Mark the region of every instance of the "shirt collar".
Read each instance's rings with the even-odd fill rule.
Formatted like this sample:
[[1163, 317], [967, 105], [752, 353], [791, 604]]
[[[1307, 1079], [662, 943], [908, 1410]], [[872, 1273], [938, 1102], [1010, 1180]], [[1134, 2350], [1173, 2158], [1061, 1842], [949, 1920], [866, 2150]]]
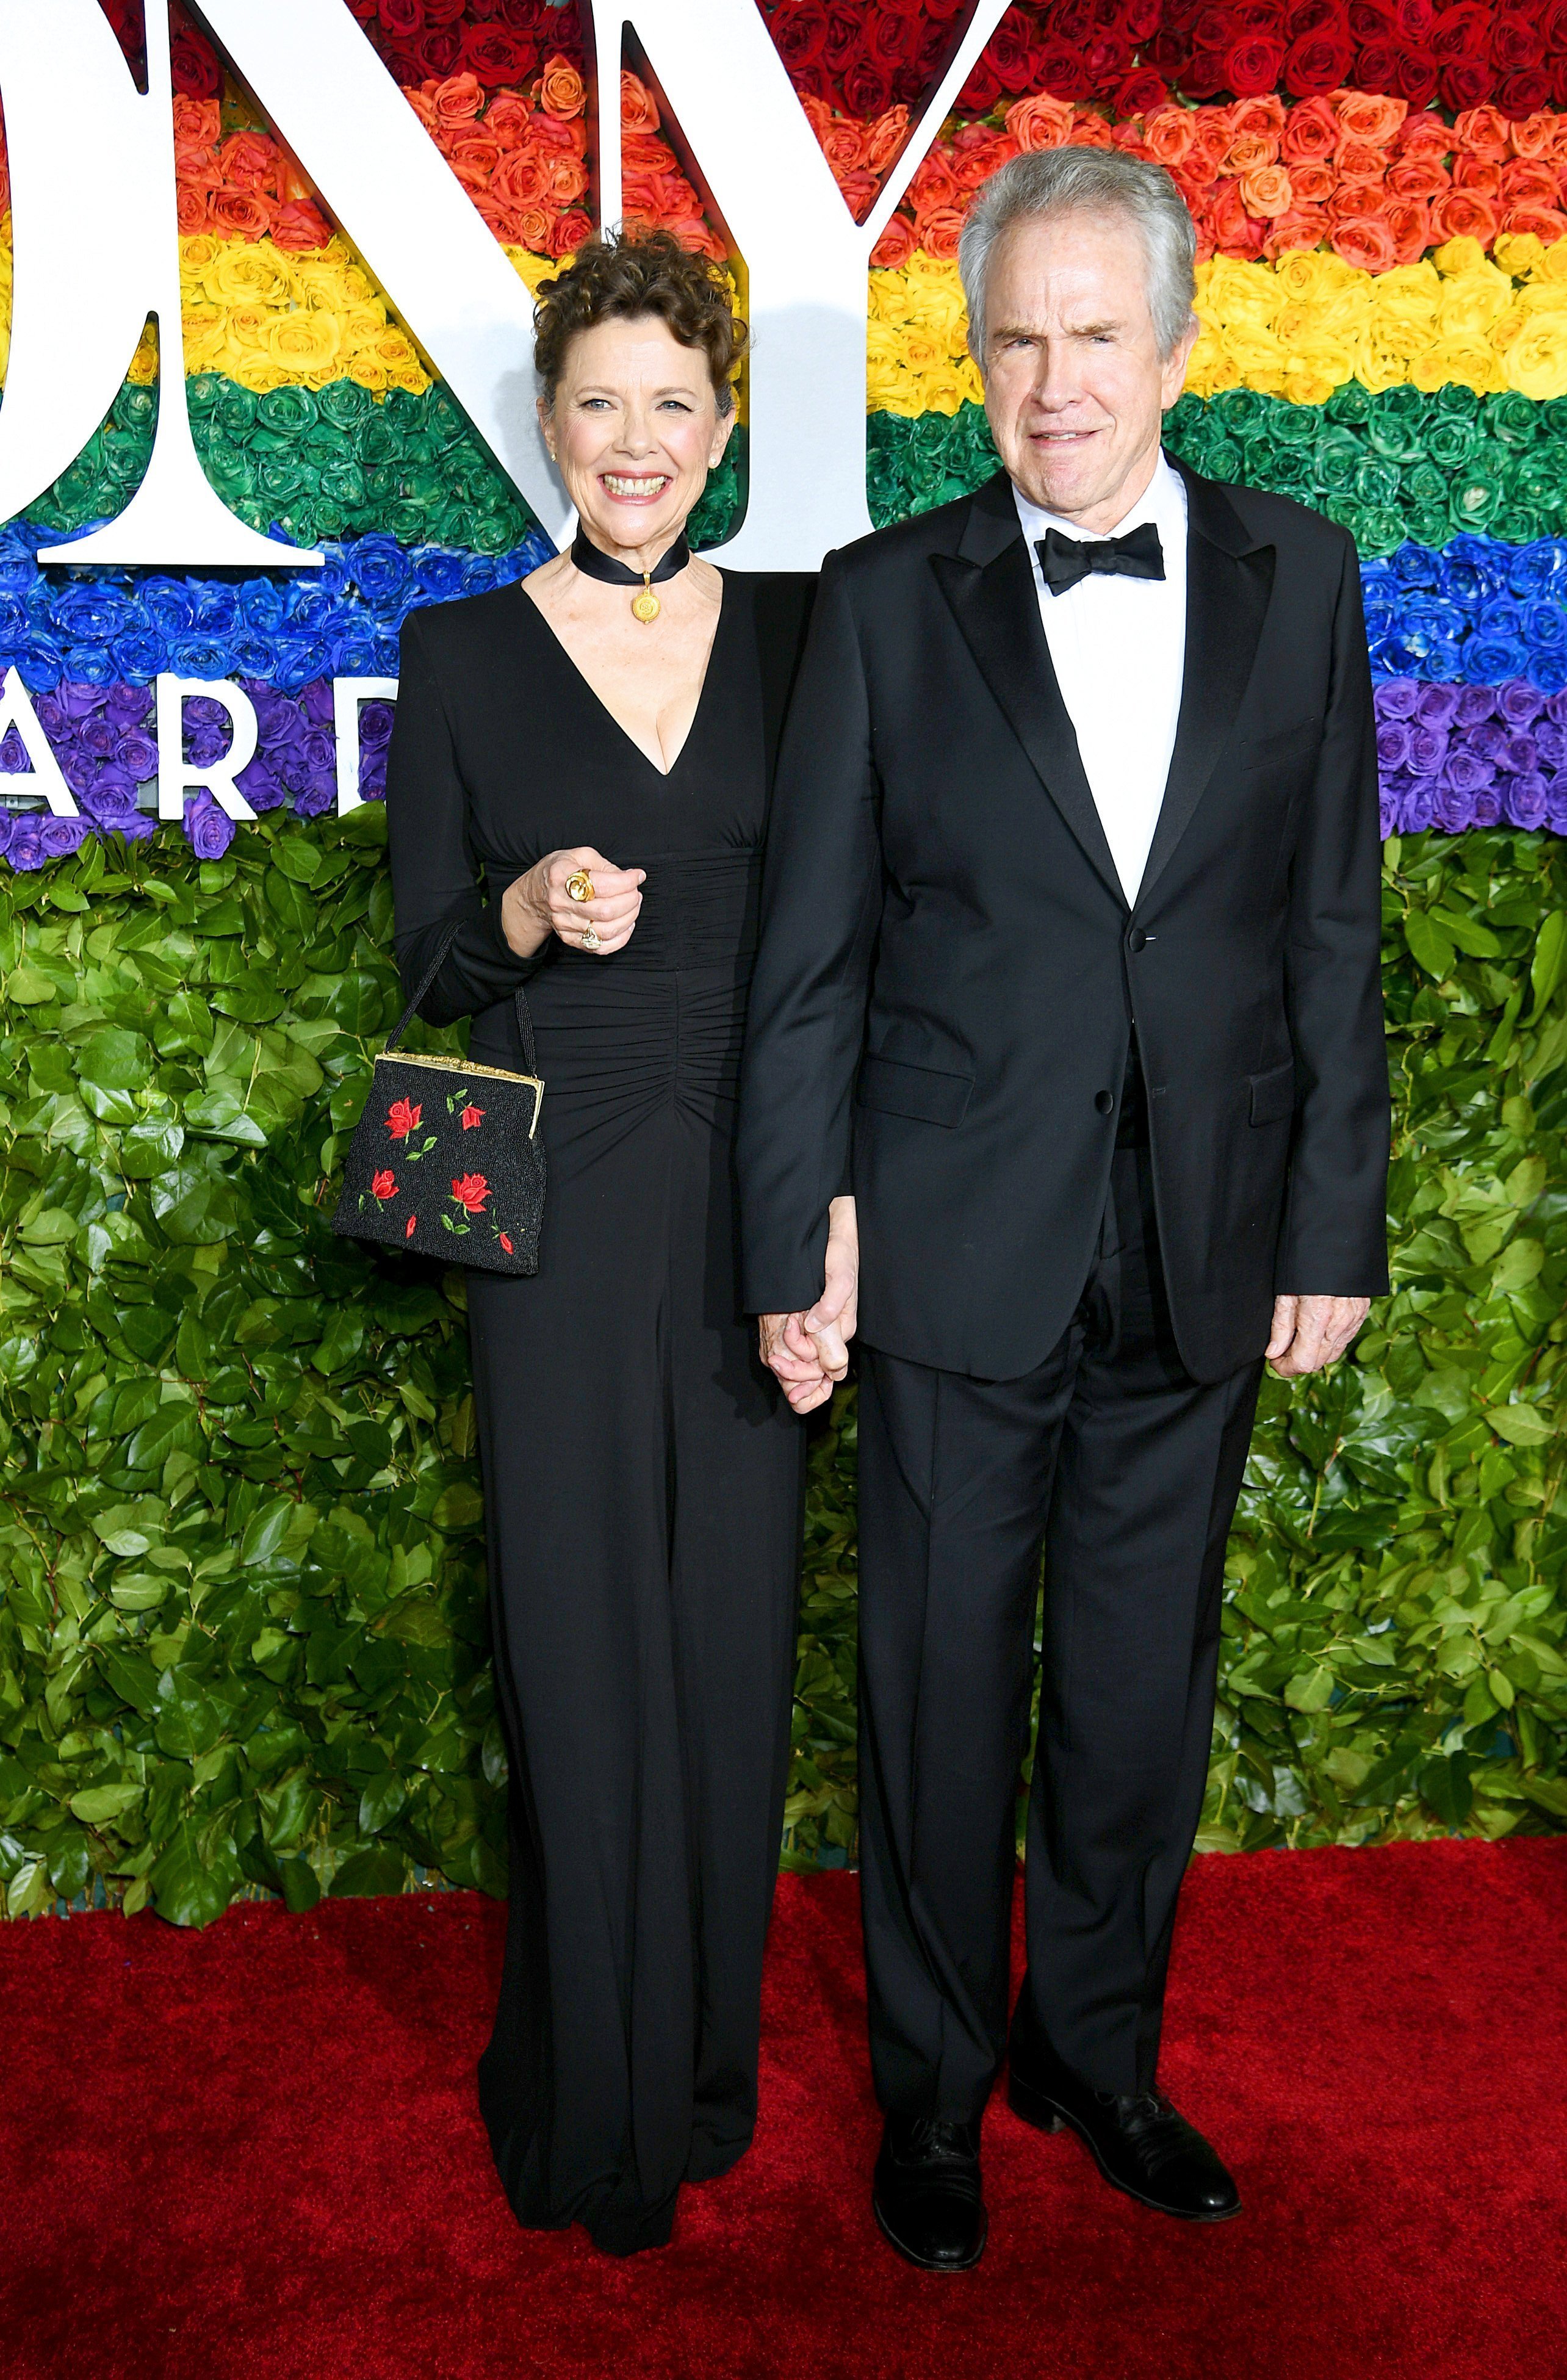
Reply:
[[1086, 532], [1081, 525], [1036, 507], [1013, 482], [1013, 494], [1023, 534], [1031, 550], [1051, 527], [1078, 542], [1095, 537], [1120, 536], [1150, 520], [1160, 530], [1162, 543], [1168, 548], [1175, 540], [1184, 543], [1187, 524], [1186, 491], [1182, 480], [1160, 448], [1148, 487], [1111, 531]]

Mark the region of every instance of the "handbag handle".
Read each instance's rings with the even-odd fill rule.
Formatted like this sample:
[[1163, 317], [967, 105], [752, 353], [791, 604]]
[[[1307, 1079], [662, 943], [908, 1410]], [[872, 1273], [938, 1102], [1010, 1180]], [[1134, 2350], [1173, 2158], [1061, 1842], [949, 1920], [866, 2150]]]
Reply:
[[[383, 1047], [387, 1053], [395, 1050], [450, 953], [462, 925], [469, 921], [460, 919], [452, 925], [443, 936], [433, 957]], [[537, 1080], [538, 1070], [531, 1015], [521, 986], [515, 992], [516, 1012], [528, 1075]]]

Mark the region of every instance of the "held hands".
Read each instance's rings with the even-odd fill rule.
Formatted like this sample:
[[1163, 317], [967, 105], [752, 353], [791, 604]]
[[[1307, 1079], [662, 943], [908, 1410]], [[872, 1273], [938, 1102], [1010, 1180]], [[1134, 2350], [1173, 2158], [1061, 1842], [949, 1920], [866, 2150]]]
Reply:
[[[635, 929], [641, 905], [644, 869], [617, 869], [591, 846], [553, 851], [507, 887], [502, 900], [501, 924], [507, 944], [518, 957], [532, 957], [553, 931], [573, 949], [587, 948], [596, 955], [608, 955], [624, 947]], [[592, 880], [593, 897], [586, 902], [572, 898], [567, 884], [583, 873]], [[584, 944], [584, 931], [590, 927], [599, 940]]]
[[1279, 1295], [1274, 1302], [1273, 1326], [1265, 1356], [1278, 1378], [1292, 1378], [1323, 1370], [1342, 1357], [1368, 1316], [1369, 1299], [1362, 1297]]
[[854, 1198], [844, 1196], [832, 1201], [822, 1293], [808, 1312], [761, 1315], [759, 1325], [761, 1359], [775, 1374], [792, 1408], [803, 1416], [825, 1402], [847, 1371], [848, 1343], [856, 1331], [858, 1255], [856, 1208]]

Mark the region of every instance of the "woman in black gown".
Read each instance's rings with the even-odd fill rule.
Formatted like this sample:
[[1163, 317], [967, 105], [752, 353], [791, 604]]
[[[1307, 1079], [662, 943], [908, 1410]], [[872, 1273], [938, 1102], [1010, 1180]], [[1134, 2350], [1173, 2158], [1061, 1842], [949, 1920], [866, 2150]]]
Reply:
[[583, 525], [576, 548], [519, 586], [414, 613], [407, 622], [387, 791], [400, 969], [411, 988], [456, 920], [460, 929], [422, 1009], [438, 1025], [469, 1014], [475, 1061], [522, 1070], [513, 993], [525, 985], [536, 1033], [549, 1178], [539, 1272], [528, 1280], [469, 1272], [468, 1297], [497, 1667], [510, 1758], [510, 1910], [500, 2006], [480, 2073], [481, 2105], [502, 2180], [520, 2223], [554, 2228], [580, 2219], [601, 2247], [622, 2253], [668, 2240], [679, 2185], [723, 2173], [748, 2146], [755, 2118], [760, 1961], [777, 1860], [788, 1739], [802, 1468], [801, 1431], [759, 1360], [738, 1306], [732, 1156], [735, 1092], [771, 759], [809, 603], [809, 579], [722, 573], [686, 557], [681, 528], [733, 422], [730, 372], [740, 337], [723, 283], [664, 235], [593, 244], [542, 293], [537, 348], [542, 423]]

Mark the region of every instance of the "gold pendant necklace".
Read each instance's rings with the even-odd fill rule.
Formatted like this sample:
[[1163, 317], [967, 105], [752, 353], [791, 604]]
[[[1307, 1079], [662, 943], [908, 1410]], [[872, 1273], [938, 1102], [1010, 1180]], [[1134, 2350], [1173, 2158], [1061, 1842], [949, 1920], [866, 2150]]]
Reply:
[[634, 617], [645, 625], [653, 622], [661, 614], [662, 607], [659, 598], [651, 591], [650, 573], [643, 573], [643, 589], [632, 599], [631, 609]]

